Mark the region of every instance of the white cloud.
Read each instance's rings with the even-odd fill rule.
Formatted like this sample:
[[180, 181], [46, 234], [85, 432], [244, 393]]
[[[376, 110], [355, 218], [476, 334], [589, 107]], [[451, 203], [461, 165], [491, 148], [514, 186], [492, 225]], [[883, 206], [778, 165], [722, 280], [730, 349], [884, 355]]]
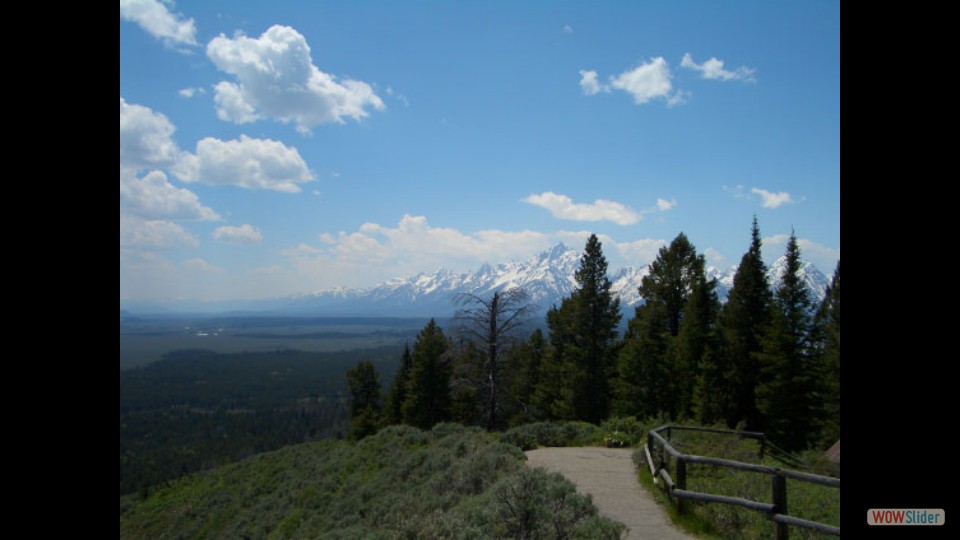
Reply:
[[201, 87], [188, 87], [179, 90], [178, 95], [184, 98], [190, 99], [196, 95], [201, 95], [206, 94], [206, 90]]
[[120, 18], [137, 24], [143, 29], [155, 37], [161, 39], [168, 46], [174, 47], [193, 46], [198, 45], [196, 38], [196, 27], [193, 18], [186, 18], [181, 14], [175, 14], [170, 12], [166, 4], [173, 5], [172, 1], [148, 0], [120, 0]]
[[334, 122], [344, 123], [344, 116], [358, 120], [369, 116], [368, 109], [385, 110], [384, 103], [367, 83], [350, 79], [341, 79], [321, 71], [313, 63], [310, 49], [303, 35], [291, 27], [276, 25], [270, 28], [257, 39], [239, 35], [231, 39], [222, 34], [210, 41], [207, 47], [207, 55], [219, 70], [236, 77], [236, 82], [223, 81], [215, 86], [215, 99], [218, 115], [221, 119], [241, 124], [264, 118], [295, 123], [299, 132], [307, 133], [315, 125]]
[[171, 171], [184, 182], [196, 182], [212, 185], [233, 185], [249, 189], [266, 189], [294, 193], [302, 191], [297, 184], [311, 181], [315, 178], [295, 147], [286, 147], [282, 142], [266, 139], [255, 139], [243, 135], [237, 140], [224, 141], [208, 137], [197, 142], [195, 154], [182, 152], [179, 162]]
[[[797, 243], [800, 250], [802, 259], [812, 262], [829, 278], [832, 274], [837, 262], [840, 258], [840, 249], [828, 247], [808, 239], [798, 238]], [[769, 263], [784, 255], [785, 248], [790, 236], [784, 233], [762, 238], [764, 258]]]
[[730, 193], [735, 199], [746, 200], [750, 199], [750, 195], [746, 193], [745, 188], [741, 183], [737, 185], [732, 187], [724, 185], [722, 188], [724, 192]]
[[648, 63], [641, 64], [634, 69], [628, 70], [615, 77], [611, 78], [610, 84], [612, 88], [622, 90], [632, 95], [636, 104], [641, 105], [658, 98], [669, 99], [672, 91], [671, 74], [666, 60], [662, 57], [652, 58]]
[[762, 207], [765, 208], [775, 209], [784, 204], [790, 203], [794, 202], [790, 194], [786, 192], [773, 193], [764, 189], [753, 187], [750, 192], [760, 196], [762, 200]]
[[532, 194], [520, 201], [544, 208], [550, 211], [555, 218], [579, 221], [610, 221], [619, 225], [628, 225], [636, 223], [641, 220], [642, 214], [618, 202], [602, 199], [595, 200], [592, 204], [574, 203], [570, 197], [548, 191], [541, 194]]
[[210, 208], [201, 204], [198, 197], [189, 190], [173, 186], [167, 179], [166, 175], [160, 171], [152, 171], [142, 178], [137, 178], [128, 171], [121, 170], [120, 181], [120, 209], [132, 215], [147, 220], [221, 220], [220, 216]]
[[666, 240], [660, 239], [641, 239], [631, 242], [617, 243], [616, 247], [619, 253], [628, 264], [639, 266], [643, 266], [650, 263], [655, 260], [661, 247], [667, 245]]
[[[526, 258], [557, 243], [560, 239], [560, 233], [550, 234], [527, 230], [518, 231], [484, 230], [468, 233], [451, 228], [430, 226], [425, 216], [404, 215], [397, 225], [392, 227], [373, 223], [365, 223], [356, 230], [319, 234], [319, 245], [302, 244], [283, 252], [301, 277], [315, 284], [319, 276], [325, 281], [323, 286], [367, 286], [395, 277], [408, 277], [422, 271], [433, 271], [442, 266], [460, 271], [476, 269], [482, 262], [498, 262], [515, 258]], [[580, 236], [584, 240], [590, 234], [585, 232]]]
[[172, 138], [175, 128], [166, 116], [141, 105], [129, 104], [120, 96], [120, 111], [119, 150], [121, 167], [129, 167], [135, 169], [166, 167], [174, 164], [177, 158], [178, 148]]
[[708, 264], [708, 265], [717, 267], [718, 268], [725, 268], [727, 261], [725, 256], [713, 247], [707, 247], [703, 253]]
[[564, 25], [563, 29], [564, 33], [568, 34], [572, 34], [574, 31], [573, 27], [571, 25], [567, 24], [568, 25]]
[[120, 246], [145, 249], [166, 249], [178, 247], [198, 247], [199, 243], [196, 237], [177, 224], [169, 221], [161, 220], [149, 220], [122, 212], [120, 212]]
[[719, 80], [723, 81], [736, 80], [747, 82], [756, 82], [754, 75], [755, 71], [754, 69], [743, 66], [734, 71], [724, 70], [724, 62], [714, 57], [712, 57], [701, 64], [695, 63], [690, 53], [686, 53], [683, 57], [680, 65], [684, 68], [700, 72], [703, 79]]
[[679, 90], [667, 97], [667, 101], [666, 101], [668, 108], [670, 108], [687, 103], [692, 95], [692, 93], [687, 91]]
[[658, 198], [656, 203], [658, 211], [668, 211], [674, 208], [677, 204], [675, 199], [671, 199], [669, 200], [661, 198]]
[[223, 273], [225, 270], [210, 263], [201, 258], [193, 258], [184, 261], [180, 264], [185, 268], [199, 271], [205, 273]]
[[596, 71], [588, 70], [580, 70], [579, 72], [581, 76], [580, 85], [582, 92], [586, 95], [594, 95], [602, 91], [609, 91], [609, 87], [601, 87], [599, 84], [597, 79], [598, 75]]
[[221, 226], [214, 230], [211, 235], [215, 240], [225, 243], [243, 245], [257, 245], [261, 243], [262, 239], [262, 234], [259, 229], [248, 224], [244, 224], [239, 226]]

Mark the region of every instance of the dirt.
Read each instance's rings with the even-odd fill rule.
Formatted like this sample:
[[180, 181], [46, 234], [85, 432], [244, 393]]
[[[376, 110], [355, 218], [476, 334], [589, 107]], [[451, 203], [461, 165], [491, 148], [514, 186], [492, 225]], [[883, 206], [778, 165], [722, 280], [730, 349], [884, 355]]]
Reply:
[[573, 447], [569, 448], [542, 448], [526, 452], [529, 466], [542, 467], [552, 472], [558, 472], [574, 483], [579, 493], [591, 495], [594, 503], [603, 515], [627, 525], [628, 529], [627, 539], [691, 539], [695, 537], [681, 531], [673, 525], [663, 508], [656, 503], [651, 495], [638, 484], [636, 469], [631, 457], [633, 450], [590, 447]]

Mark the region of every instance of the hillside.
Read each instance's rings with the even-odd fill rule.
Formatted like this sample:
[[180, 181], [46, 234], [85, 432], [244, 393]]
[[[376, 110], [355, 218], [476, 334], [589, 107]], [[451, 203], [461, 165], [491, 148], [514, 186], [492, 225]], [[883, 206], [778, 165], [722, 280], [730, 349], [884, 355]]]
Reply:
[[599, 516], [591, 501], [575, 492], [573, 485], [558, 475], [524, 467], [520, 450], [477, 429], [442, 423], [427, 432], [404, 426], [393, 426], [359, 442], [331, 441], [301, 444], [250, 457], [244, 461], [184, 478], [139, 500], [136, 496], [121, 497], [120, 538], [245, 538], [495, 538], [510, 537], [541, 538], [618, 538], [623, 526]]

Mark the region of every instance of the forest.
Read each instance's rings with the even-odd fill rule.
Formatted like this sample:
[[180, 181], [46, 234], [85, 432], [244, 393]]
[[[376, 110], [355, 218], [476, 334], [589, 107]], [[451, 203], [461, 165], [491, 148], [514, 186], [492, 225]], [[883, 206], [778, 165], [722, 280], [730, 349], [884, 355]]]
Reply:
[[575, 420], [598, 424], [612, 417], [660, 418], [726, 426], [765, 432], [776, 445], [791, 451], [828, 447], [840, 437], [840, 270], [839, 261], [824, 300], [816, 304], [800, 275], [802, 260], [796, 236], [792, 234], [786, 248], [786, 271], [775, 291], [767, 280], [759, 225], [754, 218], [747, 251], [743, 254], [726, 303], [718, 301], [715, 281], [705, 278], [705, 258], [682, 232], [660, 250], [639, 290], [646, 302], [635, 309], [622, 338], [616, 330], [623, 316], [618, 300], [611, 293], [601, 242], [594, 234], [587, 240], [576, 276], [579, 289], [546, 312], [546, 333], [539, 329], [523, 336], [529, 307], [521, 290], [500, 291], [487, 298], [465, 295], [458, 299], [463, 309], [447, 331], [431, 320], [403, 353], [397, 374], [386, 389], [375, 364], [362, 361], [346, 372], [350, 396], [351, 438], [362, 439], [387, 425], [405, 424], [425, 429], [447, 420], [495, 431], [530, 422]]
[[169, 353], [161, 360], [143, 367], [120, 371], [120, 494], [136, 492], [143, 496], [156, 487], [186, 474], [215, 467], [287, 445], [343, 436], [348, 428], [346, 397], [344, 393], [343, 371], [360, 357], [369, 360], [388, 376], [392, 375], [399, 348], [390, 347], [336, 352], [308, 352], [289, 350], [266, 352], [219, 354], [204, 350], [183, 350]]

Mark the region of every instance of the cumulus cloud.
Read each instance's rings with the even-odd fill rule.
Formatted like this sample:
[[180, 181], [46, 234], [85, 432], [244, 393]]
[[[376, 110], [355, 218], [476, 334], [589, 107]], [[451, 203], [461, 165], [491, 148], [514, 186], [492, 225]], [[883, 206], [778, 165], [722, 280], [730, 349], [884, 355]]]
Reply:
[[230, 244], [245, 245], [259, 245], [262, 240], [262, 234], [259, 229], [248, 224], [244, 224], [239, 226], [221, 226], [214, 230], [210, 235], [217, 241]]
[[220, 216], [210, 208], [201, 204], [198, 197], [192, 192], [186, 189], [176, 187], [169, 182], [166, 175], [160, 171], [152, 171], [142, 178], [138, 178], [121, 170], [120, 181], [120, 209], [132, 215], [148, 220], [221, 220]]
[[178, 95], [184, 98], [190, 99], [196, 95], [201, 95], [206, 94], [206, 90], [201, 87], [188, 87], [179, 90]]
[[580, 85], [583, 94], [588, 95], [594, 95], [602, 91], [609, 91], [609, 87], [602, 87], [598, 82], [598, 75], [596, 71], [588, 70], [580, 70], [579, 72], [581, 76]]
[[626, 71], [615, 77], [611, 78], [610, 84], [612, 88], [622, 90], [632, 95], [636, 104], [641, 105], [658, 98], [667, 99], [671, 96], [672, 87], [670, 70], [666, 61], [663, 57], [657, 57], [630, 70]]
[[631, 242], [616, 243], [616, 248], [623, 259], [629, 264], [637, 266], [642, 266], [650, 263], [655, 260], [661, 247], [668, 245], [665, 239], [641, 239]]
[[618, 202], [602, 199], [595, 200], [592, 204], [576, 203], [568, 196], [548, 191], [540, 194], [532, 194], [520, 201], [547, 209], [555, 218], [579, 221], [608, 221], [621, 225], [628, 225], [636, 223], [641, 220], [642, 214]]
[[[840, 249], [823, 245], [808, 239], [798, 238], [796, 243], [800, 249], [802, 259], [807, 260], [815, 264], [828, 278], [832, 273], [837, 262], [840, 258]], [[765, 260], [772, 262], [784, 254], [785, 247], [789, 239], [789, 234], [778, 234], [762, 238]]]
[[658, 211], [668, 211], [674, 208], [677, 204], [675, 199], [671, 199], [669, 200], [661, 198], [658, 198], [656, 203]]
[[690, 97], [691, 93], [681, 90], [674, 91], [671, 72], [667, 61], [662, 57], [655, 57], [650, 60], [609, 79], [608, 83], [602, 85], [599, 81], [597, 72], [592, 70], [580, 70], [580, 85], [582, 92], [586, 95], [595, 95], [601, 92], [609, 92], [614, 89], [623, 91], [631, 95], [638, 106], [656, 99], [663, 99], [669, 108], [685, 103]]
[[194, 258], [183, 261], [181, 264], [185, 268], [205, 273], [223, 273], [225, 270], [212, 264], [201, 258]]
[[712, 247], [707, 247], [703, 253], [708, 264], [719, 268], [723, 268], [727, 264], [727, 260], [725, 256], [719, 251]]
[[170, 221], [145, 219], [122, 212], [120, 212], [120, 246], [144, 249], [166, 249], [180, 247], [187, 247], [196, 248], [199, 244], [197, 238], [179, 225]]
[[222, 34], [209, 42], [206, 53], [218, 69], [235, 77], [235, 82], [223, 81], [215, 86], [215, 101], [220, 119], [241, 124], [264, 118], [295, 123], [299, 132], [308, 133], [311, 127], [325, 123], [343, 123], [345, 117], [360, 120], [369, 115], [369, 109], [382, 110], [386, 107], [368, 83], [350, 79], [342, 79], [322, 71], [313, 64], [310, 48], [303, 35], [291, 27], [274, 25], [256, 39], [240, 35], [230, 38]]
[[[367, 222], [355, 230], [320, 234], [318, 245], [303, 244], [283, 251], [297, 273], [314, 282], [321, 275], [325, 286], [347, 285], [352, 286], [366, 286], [395, 277], [407, 277], [423, 271], [433, 271], [442, 266], [458, 270], [473, 270], [484, 262], [498, 262], [515, 258], [525, 258], [541, 250], [547, 249], [562, 239], [560, 233], [548, 233], [526, 230], [517, 231], [487, 230], [465, 232], [452, 228], [431, 226], [424, 216], [404, 215], [395, 226]], [[585, 240], [590, 232], [585, 232], [577, 238]]]
[[700, 72], [703, 79], [707, 79], [724, 81], [735, 80], [746, 82], [757, 82], [754, 76], [755, 70], [744, 66], [732, 71], [724, 69], [724, 61], [712, 57], [701, 64], [697, 64], [693, 59], [690, 53], [686, 53], [683, 57], [680, 65], [684, 68]]
[[302, 191], [298, 184], [311, 181], [315, 178], [295, 147], [286, 147], [282, 142], [266, 139], [254, 139], [241, 134], [240, 139], [225, 141], [208, 137], [197, 142], [195, 153], [183, 153], [172, 171], [181, 181], [217, 185], [233, 185], [248, 189], [264, 189], [294, 193]]
[[574, 31], [573, 27], [571, 25], [567, 24], [568, 25], [564, 25], [563, 29], [564, 33], [568, 34], [572, 34]]
[[175, 128], [167, 117], [144, 106], [128, 103], [120, 96], [120, 166], [136, 169], [166, 167], [174, 164], [177, 158], [178, 148], [172, 138]]
[[174, 14], [168, 9], [167, 4], [172, 5], [172, 1], [164, 2], [157, 0], [120, 0], [120, 18], [137, 24], [144, 30], [155, 37], [162, 40], [165, 45], [183, 50], [183, 46], [196, 46], [196, 27], [193, 18], [185, 18], [181, 13]]
[[785, 204], [794, 202], [791, 196], [788, 192], [783, 192], [775, 193], [764, 189], [753, 187], [750, 192], [760, 196], [762, 200], [761, 204], [763, 208], [775, 209]]

